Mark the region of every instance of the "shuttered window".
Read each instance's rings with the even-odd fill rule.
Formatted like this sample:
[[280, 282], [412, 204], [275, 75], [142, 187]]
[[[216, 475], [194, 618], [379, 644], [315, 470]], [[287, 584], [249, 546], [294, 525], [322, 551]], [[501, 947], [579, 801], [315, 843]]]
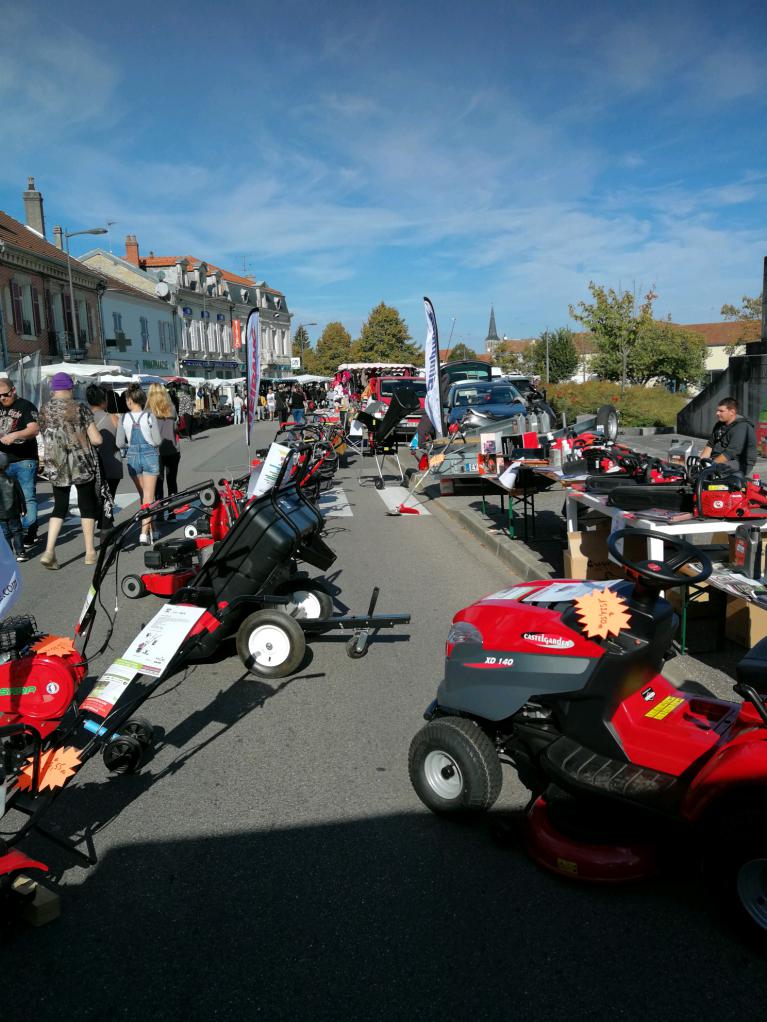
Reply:
[[12, 312], [14, 331], [21, 337], [23, 333], [23, 306], [21, 289], [15, 280], [11, 280], [10, 284], [12, 303]]

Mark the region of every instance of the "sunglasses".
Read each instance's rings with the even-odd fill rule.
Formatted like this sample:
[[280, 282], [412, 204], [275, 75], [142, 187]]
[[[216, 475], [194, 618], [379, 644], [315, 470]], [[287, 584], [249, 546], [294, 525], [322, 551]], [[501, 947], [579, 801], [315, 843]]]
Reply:
[[10, 390], [12, 391], [0, 392], [0, 399], [2, 399], [13, 396], [14, 390]]

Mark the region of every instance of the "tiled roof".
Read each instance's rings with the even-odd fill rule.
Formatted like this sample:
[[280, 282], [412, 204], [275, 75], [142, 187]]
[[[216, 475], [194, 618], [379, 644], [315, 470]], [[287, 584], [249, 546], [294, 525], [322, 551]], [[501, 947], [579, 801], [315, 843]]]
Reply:
[[[62, 251], [32, 230], [0, 210], [0, 240], [5, 241], [9, 244], [55, 261], [65, 266], [67, 261], [66, 253]], [[86, 266], [73, 258], [73, 262], [77, 263], [80, 268], [86, 272], [93, 274], [95, 278], [102, 276], [98, 271]]]
[[[182, 260], [186, 261], [189, 267], [193, 269], [197, 267], [201, 261], [195, 257], [187, 255], [188, 256], [168, 256], [164, 257], [150, 256], [140, 258], [140, 263], [148, 268], [156, 268], [172, 266]], [[229, 281], [251, 287], [256, 286], [256, 281], [251, 277], [245, 277], [219, 267], [209, 262], [204, 261], [210, 272], [220, 272], [225, 279]], [[264, 289], [276, 294], [282, 294], [269, 288]]]
[[705, 338], [707, 346], [712, 347], [719, 346], [734, 345], [741, 342], [741, 338], [745, 338], [746, 342], [758, 341], [760, 337], [760, 330], [761, 326], [759, 321], [745, 321], [741, 322], [729, 322], [686, 324], [678, 324], [683, 330], [700, 334]]

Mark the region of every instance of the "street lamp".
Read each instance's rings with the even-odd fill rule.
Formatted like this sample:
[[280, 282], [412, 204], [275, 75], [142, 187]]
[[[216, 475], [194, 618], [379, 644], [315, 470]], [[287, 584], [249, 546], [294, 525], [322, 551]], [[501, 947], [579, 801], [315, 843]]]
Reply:
[[[300, 323], [296, 330], [296, 334], [301, 329], [306, 327], [319, 325], [314, 321], [305, 323]], [[304, 367], [303, 362], [304, 346], [302, 337], [300, 344], [300, 353], [301, 369], [303, 370]]]
[[69, 244], [69, 238], [81, 235], [99, 235], [108, 234], [108, 229], [104, 227], [95, 228], [71, 232], [65, 231], [64, 235], [66, 242], [67, 263], [70, 299], [70, 317], [73, 328], [74, 335], [73, 339], [76, 343], [79, 339], [79, 325], [74, 297]]

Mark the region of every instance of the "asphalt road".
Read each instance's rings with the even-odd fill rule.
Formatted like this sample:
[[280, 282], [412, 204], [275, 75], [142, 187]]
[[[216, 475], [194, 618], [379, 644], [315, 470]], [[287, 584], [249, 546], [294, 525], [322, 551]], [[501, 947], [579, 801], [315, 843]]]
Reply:
[[[511, 581], [504, 567], [432, 504], [430, 517], [387, 517], [381, 496], [370, 484], [358, 485], [356, 465], [339, 474], [352, 515], [328, 518], [327, 539], [339, 557], [328, 573], [338, 588], [337, 606], [364, 611], [373, 585], [381, 586], [379, 611], [411, 612], [412, 626], [382, 637], [363, 661], [349, 660], [339, 639], [313, 642], [306, 668], [281, 684], [250, 681], [231, 647], [217, 660], [170, 680], [144, 708], [157, 730], [156, 754], [137, 776], [109, 778], [99, 758], [90, 762], [58, 802], [48, 823], [69, 836], [91, 831], [100, 863], [86, 871], [43, 843], [31, 849], [60, 869], [61, 919], [38, 929], [9, 924], [2, 929], [2, 1018], [57, 1019], [217, 1018], [316, 1019], [665, 1019], [761, 1016], [766, 962], [707, 911], [705, 896], [684, 869], [640, 885], [609, 889], [570, 884], [537, 869], [514, 834], [503, 846], [491, 838], [489, 824], [453, 825], [432, 816], [418, 803], [407, 777], [407, 749], [439, 679], [445, 635], [454, 610]], [[49, 574], [34, 561], [25, 566], [21, 611], [32, 611], [49, 631], [70, 635], [89, 582], [78, 537], [61, 547], [65, 570]], [[232, 426], [184, 445], [181, 482], [188, 484], [246, 464], [240, 431]], [[123, 651], [160, 604], [150, 596], [142, 601], [121, 601], [110, 659]], [[517, 821], [525, 794], [508, 771], [500, 801], [491, 817]], [[141, 567], [140, 549], [123, 556], [120, 574]], [[272, 429], [261, 425], [257, 440], [267, 442]]]

